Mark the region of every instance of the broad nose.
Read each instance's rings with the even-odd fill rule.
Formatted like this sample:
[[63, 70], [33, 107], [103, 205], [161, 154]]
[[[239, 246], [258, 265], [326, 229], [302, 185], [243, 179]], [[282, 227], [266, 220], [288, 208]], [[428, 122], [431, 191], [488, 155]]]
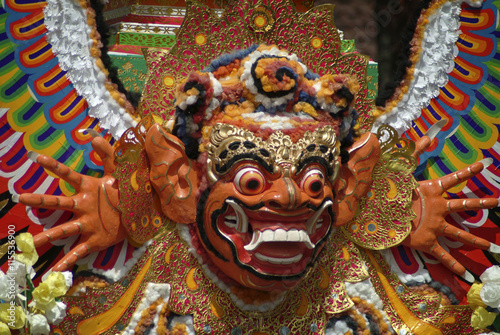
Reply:
[[297, 184], [291, 178], [287, 177], [283, 177], [273, 182], [273, 184], [263, 200], [267, 207], [272, 209], [285, 210], [283, 209], [290, 210], [301, 208], [307, 205], [308, 201], [307, 196], [305, 196]]

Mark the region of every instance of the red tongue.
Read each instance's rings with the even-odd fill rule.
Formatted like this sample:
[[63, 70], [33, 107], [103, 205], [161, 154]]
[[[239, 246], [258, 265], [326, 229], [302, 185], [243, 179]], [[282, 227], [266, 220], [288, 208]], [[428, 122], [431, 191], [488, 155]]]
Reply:
[[288, 258], [293, 257], [303, 252], [303, 250], [305, 247], [304, 243], [296, 242], [264, 242], [259, 245], [259, 247], [252, 252], [257, 253], [257, 252], [270, 257], [284, 258]]

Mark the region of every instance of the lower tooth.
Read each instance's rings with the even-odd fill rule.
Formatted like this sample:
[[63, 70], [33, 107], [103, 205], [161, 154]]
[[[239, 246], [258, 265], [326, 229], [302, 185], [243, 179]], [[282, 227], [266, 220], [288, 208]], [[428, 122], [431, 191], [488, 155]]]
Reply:
[[256, 253], [255, 255], [257, 259], [266, 262], [273, 264], [284, 265], [292, 264], [298, 262], [303, 256], [304, 255], [300, 254], [290, 258], [276, 258], [263, 255], [259, 253]]
[[236, 226], [236, 222], [232, 221], [225, 221], [225, 223], [224, 221], [225, 225], [231, 228], [235, 228]]

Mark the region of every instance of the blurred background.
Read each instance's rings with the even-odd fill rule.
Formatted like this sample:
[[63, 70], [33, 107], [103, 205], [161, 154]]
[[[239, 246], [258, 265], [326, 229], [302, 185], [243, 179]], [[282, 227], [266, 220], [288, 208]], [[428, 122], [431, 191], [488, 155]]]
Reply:
[[405, 39], [408, 35], [413, 33], [413, 27], [408, 27], [411, 23], [413, 17], [419, 13], [422, 5], [421, 1], [409, 0], [318, 0], [313, 4], [335, 4], [334, 17], [336, 26], [344, 32], [344, 39], [354, 39], [357, 50], [361, 53], [368, 55], [379, 64], [379, 88], [383, 88], [386, 84], [391, 83], [395, 80], [395, 72], [398, 61], [398, 56], [404, 57], [404, 52], [406, 44]]

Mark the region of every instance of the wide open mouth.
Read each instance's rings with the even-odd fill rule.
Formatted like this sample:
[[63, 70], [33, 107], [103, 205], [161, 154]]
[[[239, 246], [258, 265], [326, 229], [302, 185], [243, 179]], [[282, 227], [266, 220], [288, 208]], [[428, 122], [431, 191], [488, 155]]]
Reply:
[[325, 199], [318, 209], [308, 208], [280, 213], [262, 206], [256, 210], [248, 208], [234, 199], [226, 199], [227, 209], [217, 217], [216, 224], [218, 231], [229, 240], [235, 248], [235, 261], [244, 266], [248, 266], [257, 273], [274, 276], [295, 276], [303, 272], [314, 256], [331, 229], [332, 217], [327, 209], [333, 205], [332, 199]]

